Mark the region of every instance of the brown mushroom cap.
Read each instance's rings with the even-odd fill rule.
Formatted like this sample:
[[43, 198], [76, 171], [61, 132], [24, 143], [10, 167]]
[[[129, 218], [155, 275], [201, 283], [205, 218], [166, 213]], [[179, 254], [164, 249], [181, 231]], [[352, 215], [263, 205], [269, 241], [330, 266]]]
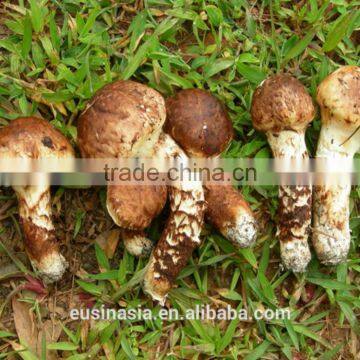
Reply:
[[317, 100], [320, 106], [322, 114], [322, 123], [328, 123], [334, 121], [347, 128], [356, 130], [356, 128], [360, 126], [360, 67], [356, 66], [345, 66], [330, 74], [319, 86], [317, 92]]
[[220, 154], [227, 146], [233, 136], [233, 129], [232, 124], [225, 109], [219, 100], [214, 96], [208, 92], [198, 89], [186, 89], [178, 92], [175, 96], [171, 97], [166, 101], [167, 118], [164, 129], [189, 155], [201, 157], [210, 157]]
[[142, 230], [149, 226], [151, 222], [161, 211], [165, 205], [167, 197], [167, 190], [166, 186], [156, 185], [152, 186], [142, 185], [137, 185], [117, 186], [108, 186], [107, 197], [107, 205], [110, 215], [118, 226], [133, 230]]
[[83, 157], [96, 157], [100, 158], [109, 157], [125, 157], [136, 156], [145, 142], [154, 136], [160, 131], [165, 120], [166, 112], [164, 99], [157, 91], [145, 85], [131, 81], [117, 81], [105, 86], [96, 93], [84, 111], [80, 116], [78, 123], [78, 143]]
[[63, 157], [74, 157], [74, 152], [72, 146], [66, 138], [47, 121], [34, 117], [24, 117], [11, 121], [9, 125], [0, 129], [0, 152], [3, 156], [14, 157], [28, 157], [34, 159], [44, 157], [54, 157], [58, 158]]
[[295, 78], [285, 74], [278, 74], [270, 77], [261, 84], [256, 90], [253, 95], [251, 110], [251, 115], [255, 129], [266, 132], [270, 131], [276, 133], [285, 130], [291, 130], [300, 132], [305, 130], [307, 126], [314, 117], [315, 111], [312, 100], [305, 87]]

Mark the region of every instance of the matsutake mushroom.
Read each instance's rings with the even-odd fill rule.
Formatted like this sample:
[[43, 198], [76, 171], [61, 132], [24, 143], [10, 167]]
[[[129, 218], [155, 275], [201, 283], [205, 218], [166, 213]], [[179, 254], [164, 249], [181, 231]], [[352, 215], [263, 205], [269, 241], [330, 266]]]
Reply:
[[[360, 67], [354, 66], [345, 66], [330, 74], [319, 86], [317, 92], [317, 101], [320, 105], [322, 126], [317, 147], [316, 157], [336, 161], [351, 159], [360, 149]], [[349, 211], [349, 199], [351, 187], [348, 177], [344, 176], [341, 184], [327, 184], [315, 187], [314, 195], [313, 228], [313, 243], [318, 257], [322, 263], [334, 265], [346, 260], [350, 245]]]
[[[255, 129], [265, 132], [275, 158], [296, 160], [307, 159], [308, 154], [305, 142], [305, 131], [308, 125], [312, 121], [315, 112], [312, 100], [305, 88], [298, 80], [288, 75], [281, 74], [272, 76], [263, 82], [255, 91], [252, 99], [251, 114]], [[298, 272], [304, 272], [311, 257], [308, 241], [311, 223], [311, 213], [312, 191], [310, 186], [280, 186], [279, 191], [278, 226], [277, 234], [280, 241], [280, 248], [282, 260], [286, 268]]]
[[[66, 269], [67, 263], [59, 251], [59, 246], [55, 234], [55, 230], [51, 217], [51, 208], [50, 187], [47, 183], [47, 178], [39, 184], [33, 185], [17, 185], [13, 187], [18, 199], [20, 223], [24, 234], [25, 249], [33, 265], [39, 272], [45, 282], [59, 281]], [[74, 157], [74, 151], [69, 141], [46, 121], [35, 117], [25, 117], [11, 121], [9, 125], [0, 129], [0, 159], [18, 158], [39, 159], [46, 158], [57, 159]]]
[[[168, 98], [166, 102], [167, 114], [167, 120], [164, 128], [189, 156], [201, 158], [216, 157], [226, 149], [234, 134], [232, 124], [225, 109], [219, 100], [210, 93], [199, 89], [186, 89], [178, 92], [175, 96]], [[237, 247], [249, 247], [255, 242], [257, 233], [257, 224], [251, 209], [239, 191], [228, 185], [208, 184], [204, 186], [207, 205], [206, 217], [217, 229]]]

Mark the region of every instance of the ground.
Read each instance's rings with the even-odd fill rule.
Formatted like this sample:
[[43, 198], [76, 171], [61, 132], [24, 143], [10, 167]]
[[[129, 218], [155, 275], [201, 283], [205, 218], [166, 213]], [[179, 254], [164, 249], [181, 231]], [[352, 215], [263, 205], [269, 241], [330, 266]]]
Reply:
[[[134, 258], [125, 252], [117, 228], [108, 216], [104, 204], [105, 188], [53, 188], [53, 209], [58, 237], [71, 267], [62, 281], [45, 289], [33, 273], [24, 252], [18, 220], [16, 199], [10, 188], [2, 188], [0, 198], [1, 243], [0, 264], [0, 358], [14, 359], [19, 358], [116, 359], [131, 358], [200, 359], [213, 358], [240, 359], [359, 359], [360, 347], [360, 261], [359, 257], [360, 217], [360, 187], [354, 187], [351, 194], [351, 218], [352, 240], [348, 263], [334, 267], [320, 266], [314, 255], [307, 274], [296, 276], [283, 270], [280, 265], [278, 244], [275, 237], [277, 188], [269, 187], [241, 188], [260, 222], [262, 231], [254, 249], [237, 250], [207, 224], [203, 232], [203, 242], [181, 275], [165, 306], [183, 310], [195, 304], [209, 304], [214, 308], [231, 306], [250, 310], [281, 307], [291, 309], [292, 320], [172, 321], [70, 321], [69, 310], [74, 307], [106, 304], [114, 308], [146, 307], [157, 313], [161, 308], [141, 292], [141, 279], [146, 260]], [[235, 157], [268, 157], [270, 152], [264, 136], [252, 128], [249, 112], [250, 102], [254, 89], [268, 75], [282, 71], [297, 77], [315, 97], [316, 87], [325, 76], [341, 65], [359, 65], [359, 44], [360, 25], [359, 2], [338, 0], [329, 1], [163, 0], [144, 1], [88, 0], [7, 0], [0, 2], [0, 117], [2, 126], [20, 115], [37, 115], [49, 120], [76, 145], [76, 119], [86, 102], [97, 89], [115, 79], [134, 79], [150, 85], [166, 96], [181, 88], [199, 87], [209, 90], [225, 103], [236, 130], [236, 137], [224, 156]], [[305, 134], [309, 150], [313, 155], [321, 123], [318, 115]], [[167, 211], [148, 229], [152, 239], [158, 239]], [[21, 344], [29, 345], [28, 351]]]

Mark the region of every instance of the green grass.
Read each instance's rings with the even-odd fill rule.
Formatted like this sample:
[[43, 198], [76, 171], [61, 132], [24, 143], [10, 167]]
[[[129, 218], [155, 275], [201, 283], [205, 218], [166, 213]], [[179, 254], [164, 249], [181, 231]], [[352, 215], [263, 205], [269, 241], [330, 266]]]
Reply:
[[[236, 130], [236, 137], [225, 155], [232, 157], [271, 156], [264, 137], [252, 129], [249, 109], [253, 91], [260, 82], [270, 74], [285, 71], [295, 76], [304, 83], [313, 96], [320, 81], [339, 66], [346, 64], [359, 65], [360, 14], [358, 1], [276, 1], [216, 0], [210, 1], [172, 0], [137, 1], [57, 0], [5, 1], [0, 3], [0, 119], [3, 126], [18, 116], [37, 115], [48, 119], [76, 144], [76, 119], [86, 102], [96, 90], [115, 79], [134, 79], [148, 84], [167, 96], [182, 88], [198, 87], [210, 90], [226, 104]], [[243, 193], [265, 226], [254, 249], [238, 250], [208, 226], [204, 231], [204, 241], [178, 279], [178, 287], [171, 292], [168, 304], [184, 311], [195, 304], [208, 303], [218, 307], [227, 304], [252, 311], [261, 308], [290, 307], [293, 317], [288, 321], [224, 321], [218, 322], [180, 321], [173, 322], [143, 321], [98, 322], [94, 324], [69, 322], [67, 317], [55, 313], [51, 316], [63, 327], [58, 343], [42, 343], [43, 357], [46, 347], [69, 359], [203, 358], [248, 359], [312, 359], [353, 358], [360, 349], [359, 337], [360, 295], [360, 220], [359, 187], [352, 190], [351, 211], [352, 244], [348, 262], [335, 268], [321, 266], [314, 257], [306, 274], [299, 277], [279, 269], [279, 249], [275, 236], [277, 189], [273, 187], [252, 188], [244, 187]], [[61, 283], [48, 297], [85, 292], [92, 294], [97, 305], [106, 304], [128, 308], [142, 305], [157, 313], [160, 308], [143, 295], [140, 287], [141, 277], [146, 261], [136, 259], [123, 252], [122, 244], [117, 256], [109, 260], [99, 247], [89, 246], [102, 230], [97, 226], [93, 232], [88, 229], [100, 218], [107, 218], [102, 207], [105, 191], [61, 189], [58, 193], [58, 201], [65, 203], [72, 212], [67, 229], [71, 241], [66, 245], [76, 249], [76, 242], [88, 240], [85, 263], [96, 256], [98, 265], [76, 273], [75, 280]], [[8, 342], [19, 342], [12, 323], [0, 321], [0, 359], [15, 352], [18, 358], [35, 359], [29, 351], [19, 351]], [[36, 323], [40, 329], [49, 315], [47, 301], [34, 299], [28, 292], [21, 291], [21, 297], [31, 303]], [[18, 237], [14, 203], [1, 225], [9, 233]], [[313, 155], [320, 127], [318, 115], [307, 132], [308, 148]], [[11, 255], [13, 263], [23, 272], [25, 266], [13, 252], [1, 245], [2, 259]], [[73, 199], [86, 196], [94, 201], [94, 191], [99, 207], [93, 208]], [[22, 282], [1, 276], [2, 284], [10, 288]], [[156, 239], [162, 221], [155, 223], [150, 232]], [[1, 206], [10, 199], [5, 195], [0, 201]], [[67, 311], [69, 303], [64, 302], [63, 307]]]

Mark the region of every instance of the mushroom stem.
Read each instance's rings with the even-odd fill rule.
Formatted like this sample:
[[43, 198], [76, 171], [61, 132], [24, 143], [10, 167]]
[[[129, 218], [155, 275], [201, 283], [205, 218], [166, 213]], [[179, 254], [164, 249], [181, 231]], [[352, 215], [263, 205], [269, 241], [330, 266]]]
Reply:
[[351, 188], [350, 185], [333, 185], [331, 186], [316, 186], [314, 194], [314, 217], [313, 244], [318, 257], [321, 262], [328, 265], [335, 265], [345, 261], [350, 247], [349, 209], [349, 197]]
[[280, 132], [268, 132], [266, 133], [268, 141], [273, 153], [275, 158], [297, 158], [301, 159], [308, 158], [308, 154], [305, 141], [305, 137], [304, 132], [300, 131], [300, 132], [292, 130], [283, 130]]
[[[170, 187], [169, 191], [171, 212], [164, 231], [151, 256], [144, 279], [144, 291], [151, 295], [153, 299], [159, 301], [163, 306], [167, 295], [180, 272], [186, 264], [191, 255], [193, 250], [200, 245], [200, 234], [203, 223], [205, 208], [204, 194], [201, 181], [180, 181]], [[162, 134], [156, 147], [156, 154], [159, 158], [168, 157], [178, 157], [184, 160], [187, 158], [185, 154], [168, 135]]]
[[339, 124], [327, 124], [322, 126], [318, 142], [317, 148], [316, 157], [323, 158], [347, 158], [351, 159], [354, 157], [355, 153], [359, 151], [360, 145], [360, 128], [358, 128], [354, 131], [345, 128]]
[[[304, 272], [311, 258], [310, 249], [308, 243], [308, 239], [311, 223], [311, 211], [312, 191], [310, 186], [279, 186], [279, 200], [277, 234], [280, 241], [280, 250], [283, 263], [286, 268], [298, 272]], [[267, 137], [275, 158], [290, 159], [307, 159], [308, 155], [303, 132], [291, 131], [285, 130], [278, 133], [267, 132]]]
[[62, 276], [66, 269], [68, 264], [64, 258], [59, 252], [59, 250], [55, 235], [55, 230], [51, 218], [51, 203], [49, 186], [45, 185], [37, 186], [14, 186], [14, 190], [17, 196], [19, 204], [19, 215], [24, 234], [24, 239], [25, 247], [32, 264], [40, 273], [45, 282], [50, 283], [59, 280]]
[[[341, 184], [335, 185], [326, 184], [325, 178], [325, 185], [316, 186], [314, 191], [313, 238], [313, 244], [319, 260], [324, 264], [331, 265], [335, 265], [346, 260], [349, 250], [351, 237], [349, 223], [350, 212], [349, 205], [349, 200], [351, 189], [349, 174], [344, 174], [341, 180]], [[353, 134], [339, 126], [332, 124], [323, 126], [320, 134], [316, 156], [318, 158], [339, 160], [344, 159], [352, 159], [358, 148], [360, 143], [360, 132]]]

